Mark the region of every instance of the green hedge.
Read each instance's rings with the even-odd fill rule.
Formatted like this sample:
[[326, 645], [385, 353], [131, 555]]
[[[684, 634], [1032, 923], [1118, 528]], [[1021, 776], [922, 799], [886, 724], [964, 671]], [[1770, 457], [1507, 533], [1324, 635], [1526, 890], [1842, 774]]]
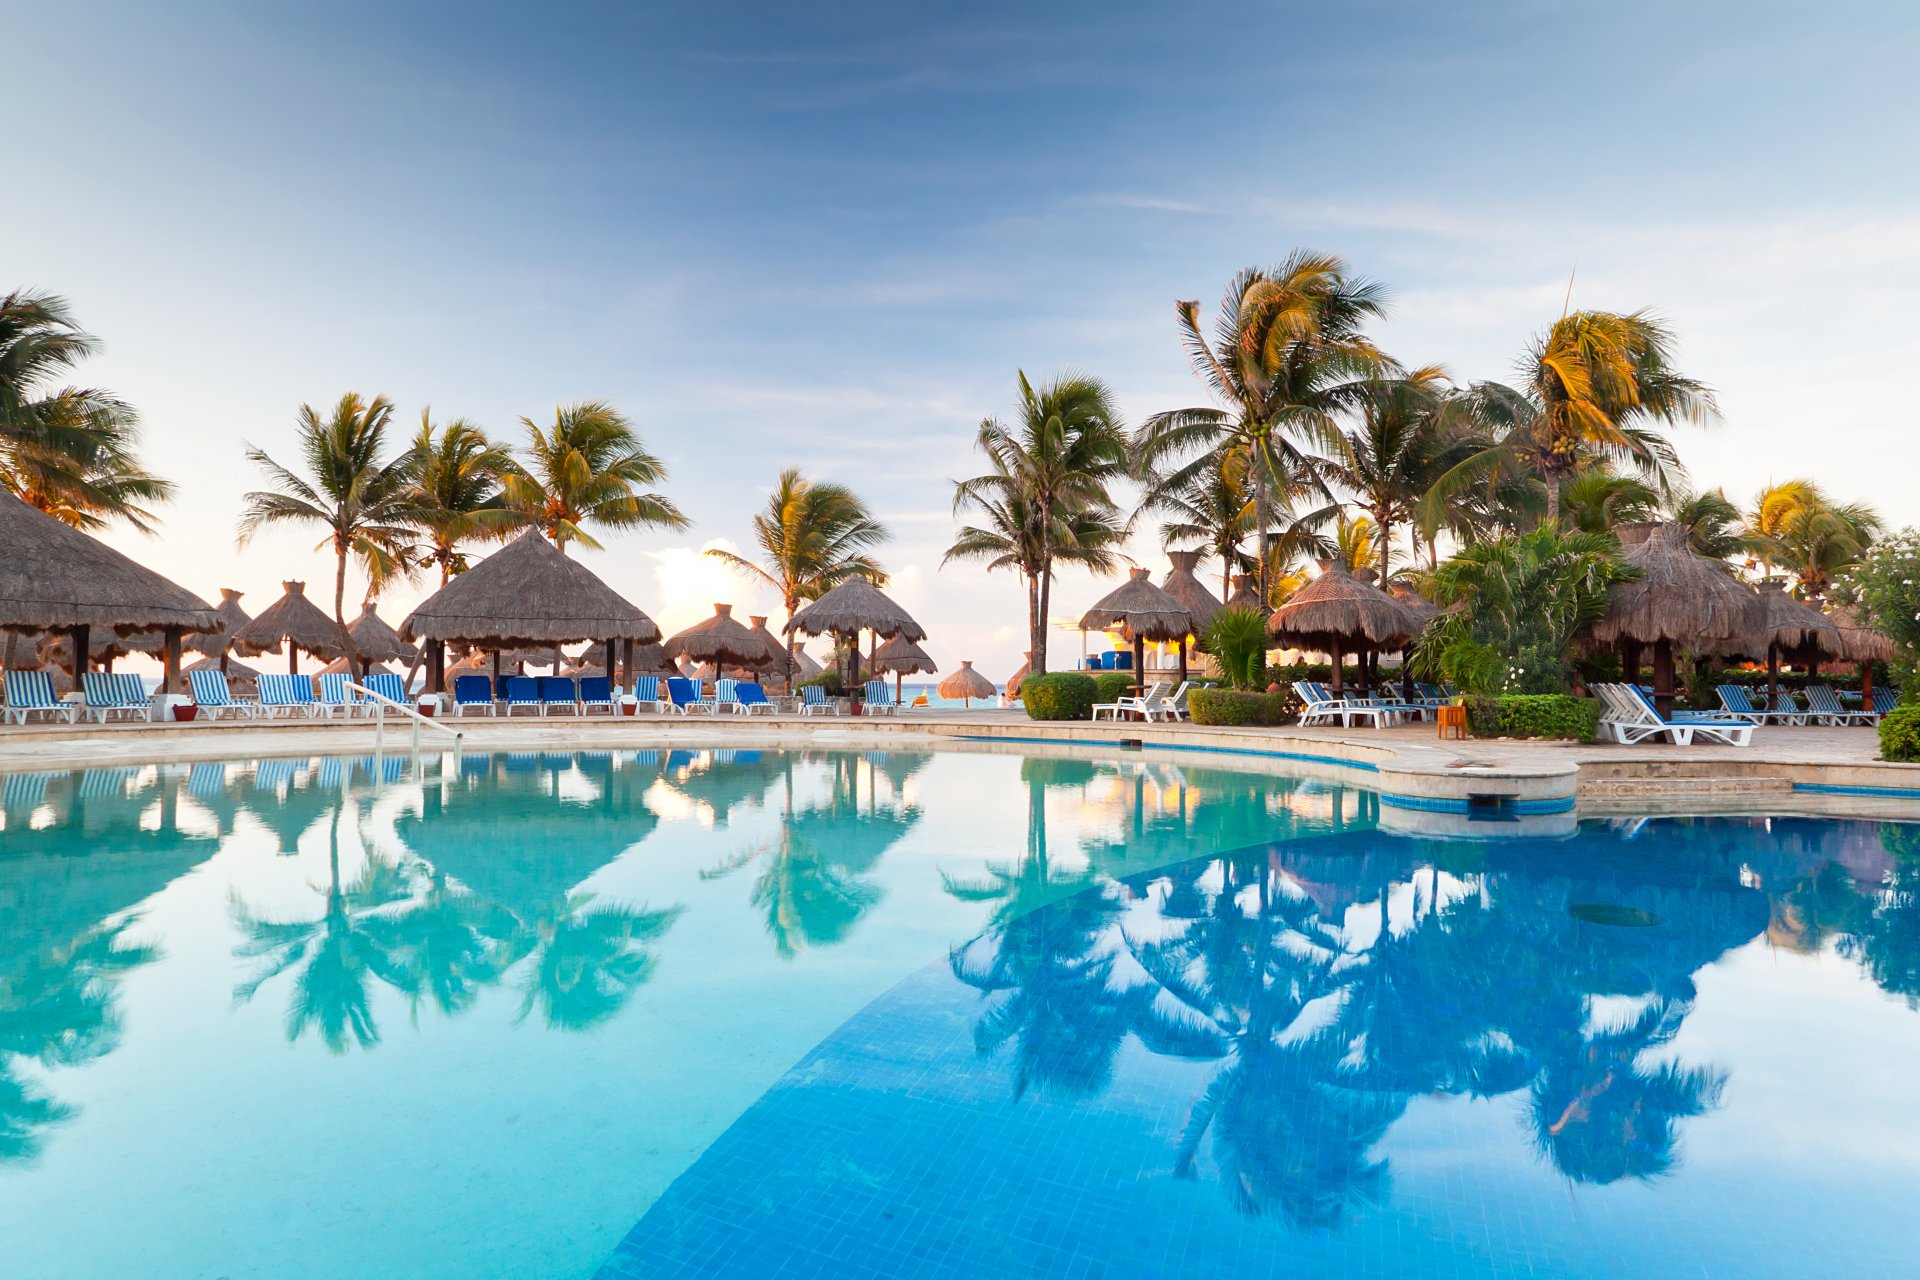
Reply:
[[1094, 700], [1096, 705], [1114, 703], [1120, 696], [1133, 695], [1135, 688], [1135, 681], [1132, 672], [1102, 672], [1091, 676], [1094, 686]]
[[1879, 722], [1878, 730], [1882, 760], [1898, 762], [1920, 761], [1920, 704], [1903, 702]]
[[1568, 739], [1583, 741], [1591, 739], [1597, 730], [1600, 706], [1596, 700], [1561, 694], [1503, 694], [1489, 697], [1470, 696], [1464, 699], [1469, 728], [1474, 736], [1489, 737]]
[[1096, 682], [1092, 676], [1076, 673], [1047, 673], [1026, 678], [1020, 686], [1021, 696], [1030, 719], [1055, 721], [1089, 720], [1096, 701]]
[[1235, 726], [1268, 726], [1286, 723], [1289, 717], [1289, 700], [1286, 695], [1248, 692], [1214, 688], [1202, 688], [1191, 691], [1188, 697], [1188, 705], [1193, 723], [1204, 725]]

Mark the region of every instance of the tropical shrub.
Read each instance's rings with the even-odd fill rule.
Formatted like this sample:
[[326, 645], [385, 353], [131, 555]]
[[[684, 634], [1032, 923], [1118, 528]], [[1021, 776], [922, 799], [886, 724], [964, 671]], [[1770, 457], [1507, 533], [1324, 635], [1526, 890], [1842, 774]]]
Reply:
[[1093, 676], [1077, 673], [1045, 673], [1028, 677], [1021, 683], [1021, 696], [1030, 719], [1044, 721], [1089, 720], [1096, 701], [1096, 684]]
[[1214, 657], [1227, 684], [1234, 690], [1255, 690], [1262, 684], [1264, 659], [1268, 644], [1265, 618], [1259, 611], [1237, 608], [1225, 608], [1218, 611], [1210, 622], [1205, 636], [1206, 648]]
[[1560, 694], [1505, 694], [1494, 696], [1469, 695], [1464, 700], [1470, 732], [1479, 737], [1537, 738], [1587, 740], [1593, 737], [1599, 721], [1599, 706], [1596, 700]]
[[1882, 759], [1897, 762], [1920, 762], [1920, 704], [1904, 702], [1880, 721], [1878, 729]]
[[1895, 641], [1909, 661], [1920, 655], [1920, 532], [1910, 526], [1872, 546], [1847, 572], [1836, 586], [1836, 597], [1858, 605], [1874, 627]]
[[1468, 545], [1431, 574], [1435, 600], [1443, 605], [1467, 604], [1434, 618], [1413, 657], [1416, 671], [1479, 694], [1564, 694], [1571, 685], [1568, 650], [1575, 637], [1603, 615], [1611, 585], [1637, 577], [1637, 571], [1617, 558], [1617, 545], [1610, 536], [1544, 525], [1534, 531]]
[[1203, 688], [1190, 692], [1188, 704], [1193, 723], [1204, 725], [1229, 726], [1271, 726], [1285, 723], [1289, 717], [1289, 696], [1232, 689]]
[[1094, 701], [1096, 705], [1112, 703], [1122, 696], [1132, 694], [1135, 682], [1133, 672], [1103, 672], [1092, 675], [1094, 690]]

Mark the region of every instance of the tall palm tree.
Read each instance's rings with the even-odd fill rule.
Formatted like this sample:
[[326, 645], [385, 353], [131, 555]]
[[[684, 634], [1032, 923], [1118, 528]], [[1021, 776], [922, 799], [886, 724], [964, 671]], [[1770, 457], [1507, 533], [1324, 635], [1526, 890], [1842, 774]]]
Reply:
[[1579, 473], [1569, 481], [1561, 498], [1561, 514], [1570, 528], [1592, 533], [1607, 533], [1617, 524], [1651, 518], [1660, 512], [1661, 495], [1642, 479], [1607, 467], [1595, 467]]
[[978, 509], [988, 517], [987, 531], [1008, 520], [1020, 553], [1006, 558], [1013, 547], [992, 546], [999, 534], [983, 541], [964, 528], [945, 558], [984, 558], [1018, 567], [1028, 582], [1031, 673], [1046, 672], [1047, 621], [1055, 560], [1085, 563], [1112, 559], [1110, 542], [1096, 552], [1076, 540], [1083, 529], [1100, 539], [1107, 528], [1122, 525], [1108, 486], [1128, 474], [1127, 439], [1106, 385], [1094, 378], [1068, 374], [1037, 390], [1022, 371], [1019, 375], [1019, 417], [1012, 426], [990, 418], [981, 423], [975, 444], [989, 458], [990, 472], [955, 484], [954, 511]]
[[1400, 376], [1369, 379], [1355, 405], [1358, 423], [1334, 436], [1331, 457], [1323, 472], [1333, 487], [1351, 492], [1374, 526], [1379, 578], [1384, 583], [1391, 574], [1392, 536], [1396, 525], [1412, 524], [1420, 500], [1442, 474], [1464, 455], [1466, 437], [1457, 425], [1467, 416], [1472, 401], [1451, 394], [1439, 366], [1424, 366]]
[[1682, 471], [1670, 440], [1656, 428], [1678, 422], [1706, 423], [1718, 416], [1713, 394], [1705, 385], [1672, 369], [1674, 335], [1646, 310], [1624, 315], [1602, 311], [1567, 313], [1533, 341], [1519, 363], [1520, 385], [1476, 384], [1477, 409], [1496, 430], [1489, 447], [1462, 461], [1437, 488], [1442, 499], [1465, 484], [1513, 467], [1534, 478], [1545, 490], [1545, 519], [1558, 521], [1564, 488], [1573, 476], [1596, 463], [1624, 464], [1637, 468], [1662, 488]]
[[564, 551], [572, 541], [597, 550], [601, 545], [585, 530], [589, 523], [612, 529], [658, 528], [684, 529], [691, 523], [669, 498], [645, 488], [665, 482], [667, 471], [660, 459], [648, 451], [629, 420], [605, 402], [585, 402], [557, 407], [552, 425], [544, 428], [529, 418], [521, 418], [527, 437], [520, 469], [501, 477], [506, 501]]
[[1740, 531], [1741, 515], [1736, 505], [1719, 489], [1697, 491], [1682, 487], [1670, 491], [1662, 513], [1664, 518], [1687, 527], [1689, 545], [1695, 553], [1712, 560], [1731, 561], [1748, 553], [1752, 548]]
[[1384, 313], [1384, 293], [1379, 285], [1351, 275], [1342, 258], [1298, 250], [1275, 268], [1242, 270], [1229, 285], [1210, 340], [1201, 330], [1198, 301], [1176, 302], [1176, 317], [1190, 363], [1220, 404], [1162, 412], [1143, 423], [1134, 440], [1135, 472], [1148, 482], [1148, 496], [1163, 487], [1180, 488], [1229, 449], [1244, 448], [1250, 456], [1260, 592], [1266, 595], [1268, 513], [1277, 494], [1325, 492], [1313, 446], [1333, 446], [1339, 416], [1359, 400], [1365, 380], [1390, 372], [1394, 365], [1361, 331], [1362, 325]]
[[95, 529], [120, 518], [144, 532], [153, 533], [152, 504], [167, 501], [174, 491], [171, 483], [146, 470], [137, 460], [138, 415], [130, 405], [99, 388], [50, 385], [97, 349], [97, 341], [78, 327], [65, 300], [50, 294], [16, 291], [0, 297], [0, 487], [76, 528]]
[[1744, 518], [1742, 532], [1760, 561], [1764, 575], [1771, 576], [1774, 562], [1778, 558], [1781, 541], [1790, 520], [1797, 510], [1818, 500], [1818, 490], [1810, 479], [1795, 479], [1782, 482], [1770, 483], [1757, 494]]
[[1247, 452], [1235, 449], [1219, 458], [1214, 465], [1192, 476], [1183, 486], [1156, 489], [1143, 504], [1143, 509], [1152, 510], [1166, 517], [1161, 526], [1163, 546], [1169, 550], [1196, 543], [1202, 552], [1221, 561], [1221, 599], [1230, 596], [1232, 574], [1251, 570], [1253, 560], [1243, 547], [1254, 526]]
[[1793, 510], [1775, 544], [1778, 559], [1796, 578], [1796, 594], [1804, 598], [1820, 598], [1826, 594], [1838, 574], [1857, 563], [1882, 532], [1884, 525], [1878, 514], [1867, 504], [1834, 502], [1815, 489], [1811, 500]]
[[336, 558], [334, 614], [354, 668], [361, 667], [343, 616], [348, 558], [358, 559], [367, 574], [369, 592], [374, 594], [396, 578], [410, 577], [418, 570], [413, 558], [415, 513], [414, 456], [410, 451], [384, 458], [394, 408], [383, 395], [368, 401], [352, 391], [343, 395], [327, 418], [303, 403], [298, 414], [298, 434], [306, 475], [298, 474], [251, 445], [245, 456], [265, 473], [273, 488], [246, 493], [237, 542], [244, 547], [261, 529], [278, 524], [318, 524], [328, 531], [322, 546], [331, 546]]
[[505, 536], [521, 518], [507, 506], [501, 486], [504, 477], [517, 470], [510, 451], [463, 418], [435, 426], [429, 409], [424, 409], [413, 445], [413, 521], [425, 539], [424, 558], [439, 568], [441, 586], [467, 567], [459, 548], [464, 542]]
[[[706, 553], [779, 592], [787, 616], [790, 620], [802, 601], [815, 599], [856, 574], [882, 584], [886, 577], [869, 550], [888, 540], [890, 534], [852, 490], [843, 485], [808, 480], [796, 466], [782, 470], [765, 510], [753, 517], [754, 540], [762, 553], [758, 563], [723, 549], [709, 549]], [[795, 638], [788, 632], [786, 673], [790, 683], [793, 675]]]

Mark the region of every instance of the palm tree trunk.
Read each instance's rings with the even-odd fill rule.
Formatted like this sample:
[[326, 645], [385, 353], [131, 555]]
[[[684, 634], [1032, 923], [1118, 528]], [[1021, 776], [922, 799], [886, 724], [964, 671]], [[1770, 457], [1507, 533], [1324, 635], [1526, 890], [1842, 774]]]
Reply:
[[1268, 527], [1266, 477], [1263, 455], [1257, 448], [1253, 453], [1250, 471], [1252, 477], [1257, 549], [1256, 584], [1260, 606], [1265, 609], [1270, 603], [1268, 575]]
[[1550, 472], [1545, 476], [1546, 500], [1544, 523], [1557, 526], [1560, 512], [1561, 499], [1560, 478], [1557, 473]]
[[1380, 587], [1385, 591], [1390, 571], [1390, 544], [1391, 520], [1383, 510], [1376, 512], [1375, 517], [1379, 547], [1378, 554]]
[[355, 682], [364, 682], [364, 675], [351, 634], [344, 620], [344, 593], [347, 559], [347, 548], [336, 544], [337, 555], [336, 576], [334, 598], [334, 616], [340, 630], [344, 651], [348, 661], [350, 674]]
[[1045, 673], [1047, 669], [1047, 623], [1050, 606], [1052, 548], [1051, 537], [1051, 506], [1043, 506], [1040, 513], [1041, 519], [1039, 594], [1037, 614], [1033, 621], [1033, 632], [1032, 636], [1034, 652], [1031, 669], [1034, 673]]

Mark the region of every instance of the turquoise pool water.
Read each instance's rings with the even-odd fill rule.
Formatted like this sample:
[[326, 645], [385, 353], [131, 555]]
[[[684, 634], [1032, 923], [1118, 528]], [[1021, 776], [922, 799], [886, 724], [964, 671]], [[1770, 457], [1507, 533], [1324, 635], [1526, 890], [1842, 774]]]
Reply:
[[1920, 1046], [1920, 827], [1792, 818], [1589, 823], [1566, 840], [1428, 841], [1379, 831], [1377, 796], [1340, 780], [1249, 775], [1206, 762], [1033, 747], [936, 753], [630, 752], [208, 764], [7, 776], [0, 829], [0, 1229], [9, 1275], [48, 1277], [558, 1276], [1835, 1275], [1911, 1275], [1906, 1214], [1920, 1181], [1911, 1081]]

